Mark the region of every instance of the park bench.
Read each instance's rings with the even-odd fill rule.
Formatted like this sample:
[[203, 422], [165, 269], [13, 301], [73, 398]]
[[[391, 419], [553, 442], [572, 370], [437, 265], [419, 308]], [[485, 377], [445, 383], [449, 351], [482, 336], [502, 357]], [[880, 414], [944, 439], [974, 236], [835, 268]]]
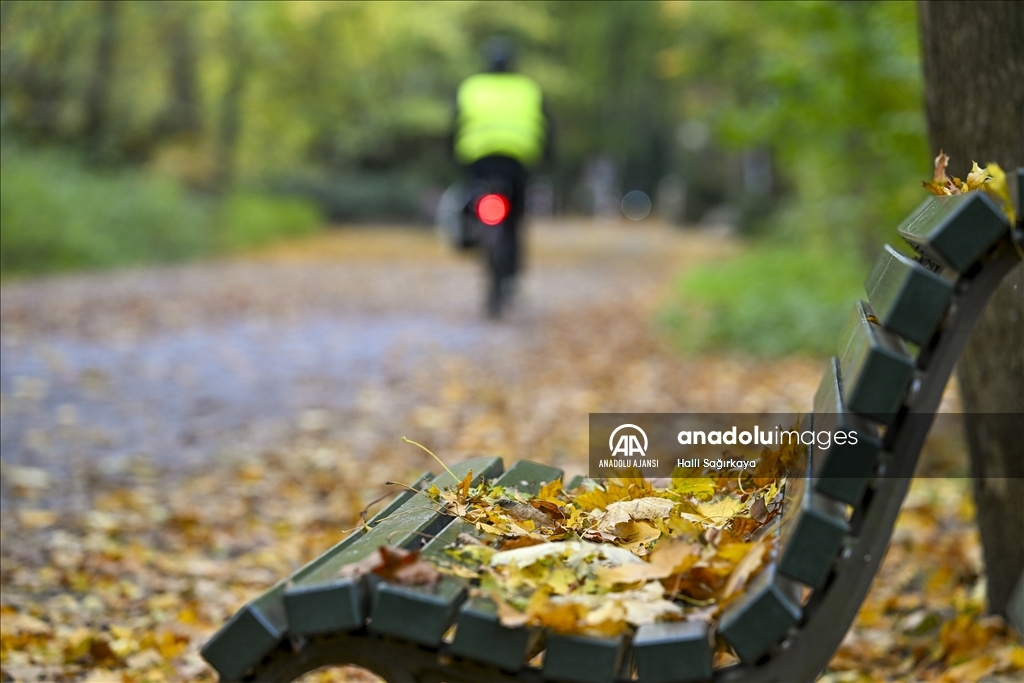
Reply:
[[[429, 588], [338, 577], [339, 567], [361, 560], [385, 544], [420, 549], [423, 557], [435, 556], [472, 526], [437, 512], [411, 491], [405, 491], [359, 530], [243, 607], [207, 643], [201, 653], [225, 681], [289, 681], [323, 665], [352, 664], [370, 669], [391, 683], [414, 681], [523, 681], [610, 682], [634, 679], [649, 683], [677, 681], [812, 681], [824, 670], [854, 619], [879, 566], [947, 380], [985, 304], [1006, 273], [1019, 263], [1020, 222], [1015, 227], [983, 192], [927, 199], [898, 229], [917, 255], [911, 259], [887, 245], [866, 280], [867, 300], [856, 303], [812, 403], [815, 429], [855, 429], [862, 437], [856, 445], [835, 445], [810, 457], [808, 475], [785, 499], [795, 509], [785, 522], [775, 558], [723, 612], [713, 633], [705, 622], [667, 622], [641, 626], [632, 635], [607, 638], [541, 632], [534, 628], [504, 628], [490, 599], [469, 595], [465, 583], [450, 577]], [[500, 458], [475, 458], [435, 477], [425, 473], [415, 485], [453, 486], [468, 473], [529, 493], [563, 474], [553, 467], [520, 460], [505, 470]], [[712, 670], [715, 639], [726, 641], [740, 663]], [[544, 649], [542, 667], [529, 665], [531, 657]]]

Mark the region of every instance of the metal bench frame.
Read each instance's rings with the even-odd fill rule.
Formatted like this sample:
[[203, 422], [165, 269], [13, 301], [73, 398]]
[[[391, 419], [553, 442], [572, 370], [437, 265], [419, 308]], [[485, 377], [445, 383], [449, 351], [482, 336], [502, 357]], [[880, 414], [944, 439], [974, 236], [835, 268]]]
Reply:
[[[742, 662], [698, 678], [719, 683], [812, 681], [823, 671], [851, 625], [884, 558], [893, 527], [914, 474], [916, 463], [949, 377], [985, 305], [1006, 274], [1022, 261], [1015, 243], [1024, 240], [1021, 225], [999, 229], [991, 221], [995, 206], [980, 193], [953, 201], [930, 200], [909, 220], [899, 230], [919, 252], [917, 263], [888, 250], [869, 278], [869, 299], [878, 287], [887, 275], [879, 272], [891, 265], [902, 273], [897, 298], [916, 282], [926, 288], [928, 273], [944, 270], [957, 276], [945, 278], [951, 287], [950, 300], [933, 310], [934, 324], [917, 311], [899, 318], [886, 291], [879, 294], [881, 322], [902, 326], [904, 336], [921, 345], [913, 364], [913, 376], [892, 413], [871, 416], [886, 427], [880, 449], [882, 457], [873, 464], [864, 493], [855, 499], [853, 516], [844, 522], [842, 552], [830, 561], [827, 575], [804, 605], [795, 602], [799, 615], [792, 626], [782, 625], [770, 648], [749, 650]], [[348, 632], [309, 636], [282, 633], [277, 647], [239, 678], [256, 681], [290, 681], [315, 668], [333, 664], [353, 664], [373, 671], [391, 683], [456, 681], [533, 682], [550, 681], [540, 669], [525, 667], [514, 673], [455, 657], [448, 642], [428, 647], [370, 632], [364, 619], [362, 627]], [[951, 210], [973, 212], [991, 223], [983, 228], [996, 236], [977, 237], [982, 241], [966, 250], [972, 257], [965, 260], [961, 246], [950, 249], [938, 242], [943, 236], [934, 230], [929, 234], [915, 233], [931, 213]], [[870, 307], [861, 304], [852, 322], [868, 331], [868, 351], [875, 349], [875, 334], [889, 334], [874, 324]], [[630, 679], [630, 662], [627, 656], [608, 680], [625, 681]], [[764, 578], [770, 585], [776, 582], [774, 565]], [[834, 360], [833, 381], [839, 386], [839, 362]], [[208, 659], [220, 633], [203, 650]]]

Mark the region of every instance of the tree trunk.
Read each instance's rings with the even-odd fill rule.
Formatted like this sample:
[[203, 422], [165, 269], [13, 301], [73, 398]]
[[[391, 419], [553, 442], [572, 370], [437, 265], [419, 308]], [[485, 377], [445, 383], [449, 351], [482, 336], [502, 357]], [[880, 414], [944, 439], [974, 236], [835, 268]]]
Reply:
[[163, 114], [158, 137], [173, 138], [177, 136], [193, 137], [201, 131], [202, 125], [197, 74], [197, 56], [193, 32], [193, 15], [196, 8], [187, 4], [168, 3], [159, 6], [165, 21], [165, 39], [170, 65], [170, 86], [169, 101]]
[[[973, 159], [982, 165], [996, 161], [1007, 173], [1010, 186], [1016, 188], [1016, 169], [1024, 165], [1024, 2], [920, 2], [920, 11], [927, 114], [932, 153], [944, 150], [951, 158], [949, 175], [965, 178]], [[1024, 414], [1024, 263], [1007, 276], [982, 315], [958, 367], [980, 534], [984, 550], [989, 610], [1005, 614], [1011, 592], [1024, 570], [1024, 441], [1019, 419], [1006, 419], [1009, 413]]]
[[102, 0], [99, 9], [99, 34], [96, 47], [95, 66], [85, 97], [85, 123], [82, 132], [89, 155], [95, 160], [102, 159], [106, 154], [109, 144], [110, 92], [113, 79], [114, 57], [117, 40], [117, 3], [113, 0]]
[[231, 4], [229, 22], [225, 39], [225, 50], [229, 67], [228, 80], [222, 99], [217, 144], [217, 185], [223, 190], [233, 182], [235, 173], [235, 152], [241, 128], [241, 111], [240, 104], [246, 81], [250, 56], [246, 45], [244, 15], [247, 6], [242, 2], [236, 0]]

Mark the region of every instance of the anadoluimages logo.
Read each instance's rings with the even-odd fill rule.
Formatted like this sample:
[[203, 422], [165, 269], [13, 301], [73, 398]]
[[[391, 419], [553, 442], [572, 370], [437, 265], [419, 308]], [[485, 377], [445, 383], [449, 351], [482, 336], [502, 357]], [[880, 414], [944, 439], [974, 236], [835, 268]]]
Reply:
[[[612, 456], [644, 458], [648, 447], [648, 438], [643, 429], [633, 424], [622, 424], [613, 431], [609, 438], [609, 447]], [[641, 447], [637, 432], [644, 441]], [[616, 435], [624, 430], [628, 430], [622, 433], [616, 442]], [[629, 430], [636, 432], [631, 434]]]

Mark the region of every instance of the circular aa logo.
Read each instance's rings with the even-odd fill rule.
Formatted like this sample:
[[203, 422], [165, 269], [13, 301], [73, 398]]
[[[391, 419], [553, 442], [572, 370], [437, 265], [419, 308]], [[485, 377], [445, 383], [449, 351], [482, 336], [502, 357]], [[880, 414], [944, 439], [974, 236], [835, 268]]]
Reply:
[[[648, 445], [648, 438], [643, 429], [633, 424], [623, 424], [616, 428], [609, 437], [609, 447], [612, 456], [633, 457], [644, 458]], [[642, 447], [638, 436], [642, 438]], [[621, 433], [616, 441], [616, 436]]]

